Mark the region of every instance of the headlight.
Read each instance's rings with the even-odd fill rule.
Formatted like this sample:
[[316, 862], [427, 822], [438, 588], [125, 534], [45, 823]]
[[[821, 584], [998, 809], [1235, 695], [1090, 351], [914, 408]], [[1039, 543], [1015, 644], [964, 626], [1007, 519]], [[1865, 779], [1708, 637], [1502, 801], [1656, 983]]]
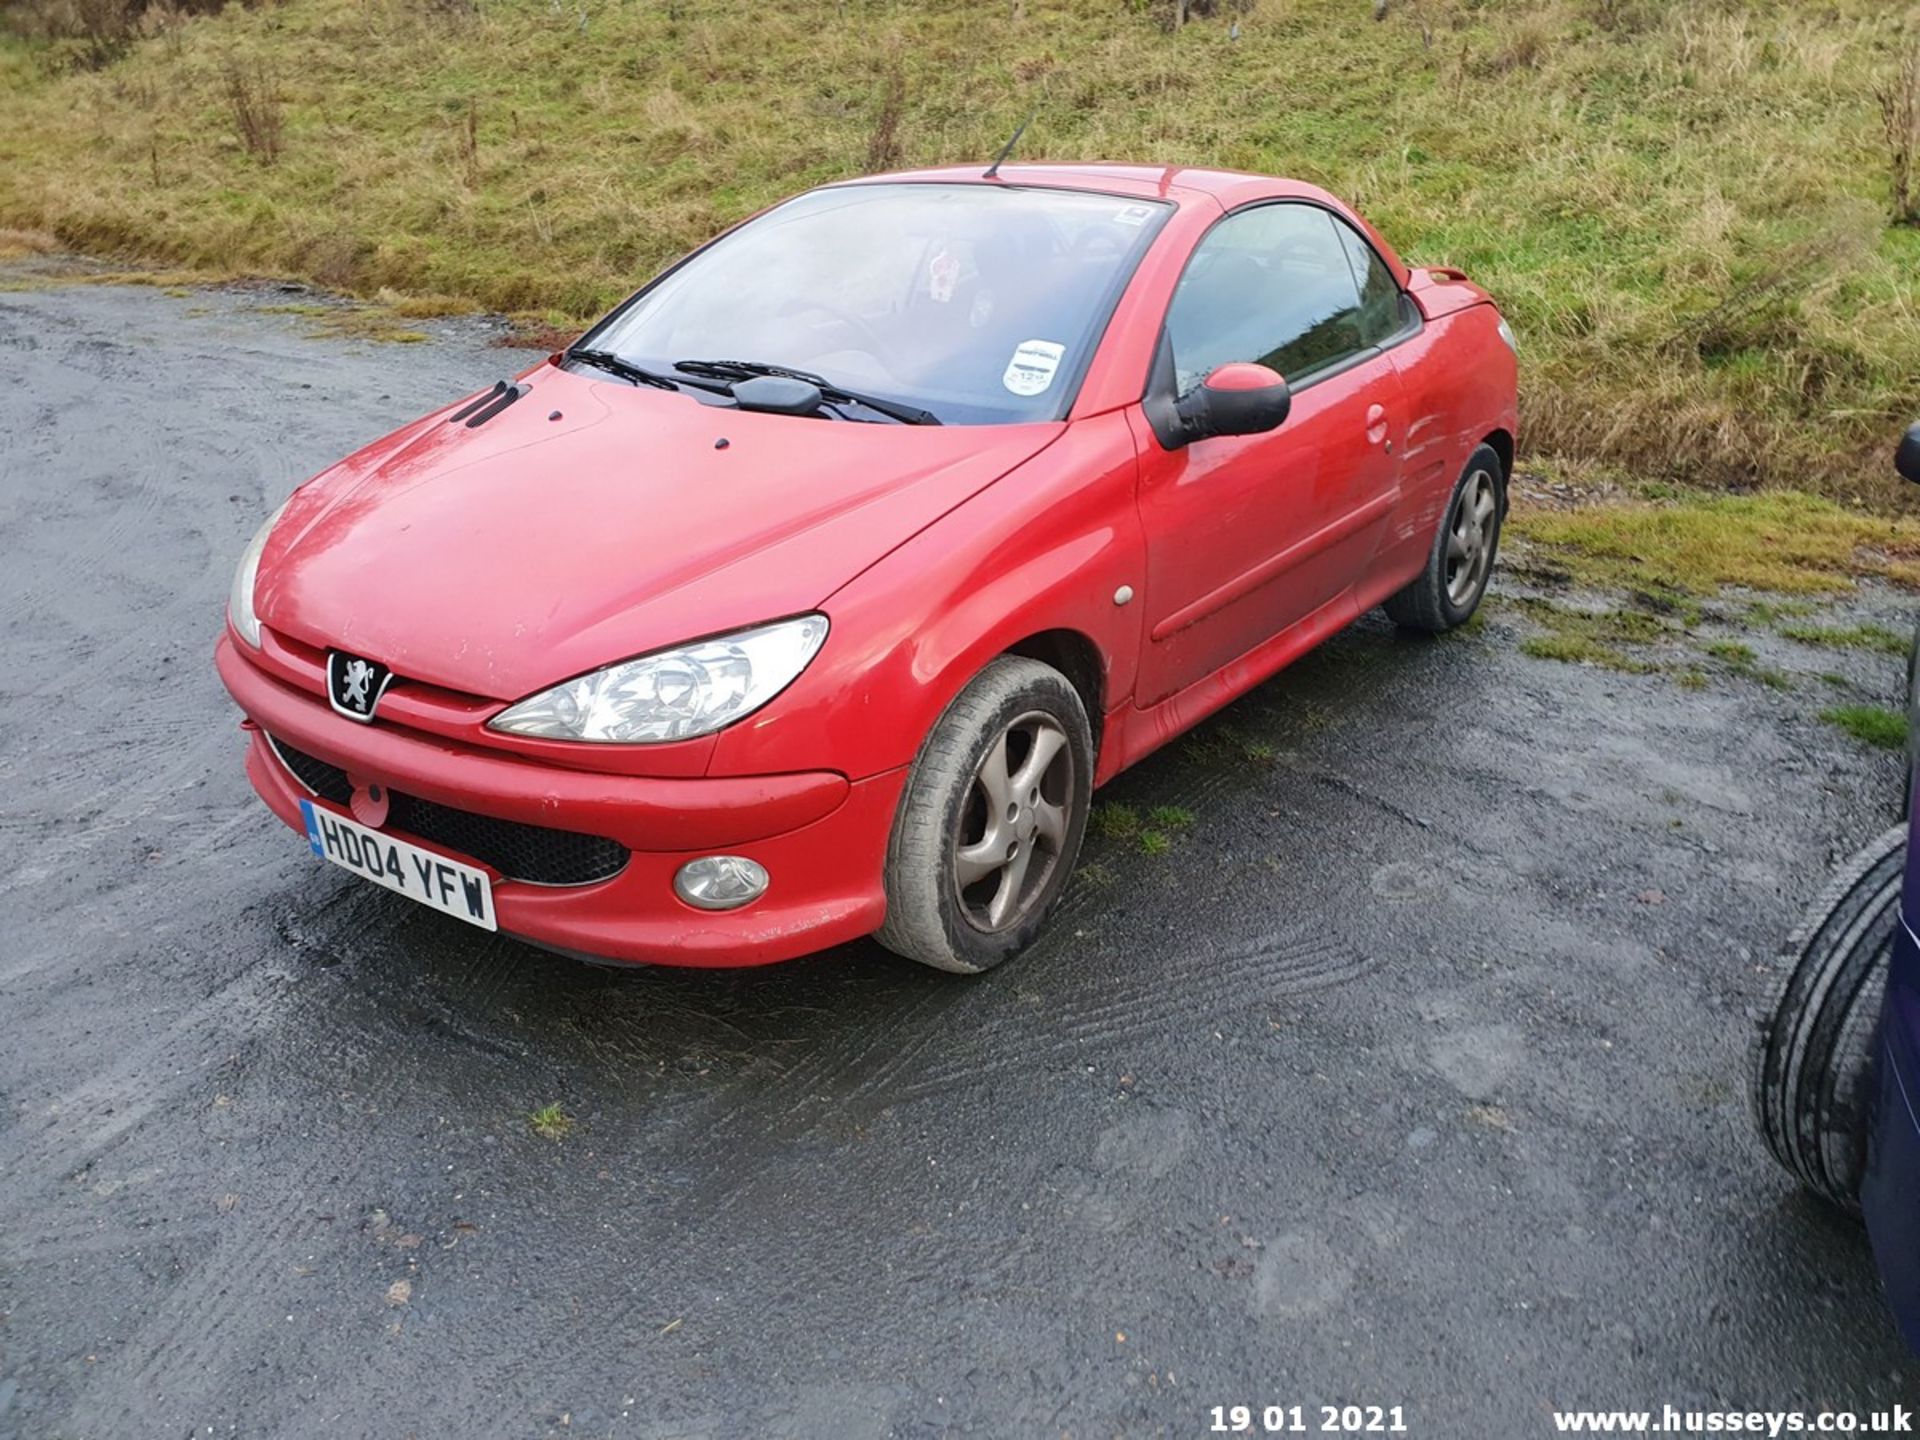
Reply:
[[1502, 340], [1517, 357], [1517, 341], [1514, 333], [1508, 321], [1503, 318], [1498, 322], [1498, 334]]
[[261, 625], [254, 608], [254, 596], [260, 560], [269, 536], [290, 502], [291, 496], [262, 525], [250, 541], [238, 562], [231, 586], [228, 613], [232, 625], [249, 644], [257, 649], [261, 643]]
[[627, 661], [556, 686], [512, 706], [489, 722], [492, 729], [528, 736], [607, 743], [653, 743], [686, 739], [711, 733], [763, 707], [798, 676], [817, 653], [828, 632], [827, 617], [815, 614], [745, 630]]

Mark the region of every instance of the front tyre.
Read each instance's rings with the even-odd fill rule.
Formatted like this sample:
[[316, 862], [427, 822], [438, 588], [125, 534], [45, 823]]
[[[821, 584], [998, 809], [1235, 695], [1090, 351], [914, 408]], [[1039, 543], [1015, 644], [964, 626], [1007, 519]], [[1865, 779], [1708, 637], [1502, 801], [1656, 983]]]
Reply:
[[1398, 626], [1437, 634], [1458, 627], [1474, 615], [1490, 580], [1507, 505], [1506, 477], [1500, 456], [1484, 443], [1473, 451], [1451, 495], [1422, 573], [1414, 582], [1384, 602], [1385, 612]]
[[1853, 857], [1806, 912], [1778, 961], [1778, 975], [1752, 1051], [1752, 1103], [1760, 1134], [1777, 1161], [1812, 1191], [1841, 1209], [1855, 1213], [1866, 1160], [1872, 1049], [1886, 986], [1907, 853], [1905, 826], [1891, 829]]
[[1090, 725], [1079, 695], [1061, 673], [1033, 659], [1005, 655], [991, 662], [954, 700], [922, 745], [897, 813], [885, 865], [886, 921], [876, 936], [882, 945], [909, 959], [947, 972], [971, 974], [990, 969], [1031, 944], [1063, 892], [1083, 839], [1091, 792], [1093, 749]]

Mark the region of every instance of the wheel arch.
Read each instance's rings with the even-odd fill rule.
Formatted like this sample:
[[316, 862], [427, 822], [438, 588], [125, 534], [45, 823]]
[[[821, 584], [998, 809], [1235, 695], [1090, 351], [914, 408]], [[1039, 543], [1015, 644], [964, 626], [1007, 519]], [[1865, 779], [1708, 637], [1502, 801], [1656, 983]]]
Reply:
[[997, 657], [1011, 654], [1048, 664], [1066, 676], [1085, 706], [1097, 755], [1117, 753], [1101, 746], [1103, 712], [1131, 695], [1144, 609], [1133, 598], [1145, 585], [1145, 550], [1135, 498], [1136, 446], [1126, 416], [1117, 412], [1073, 422], [1061, 438], [1012, 476], [994, 484], [883, 557], [823, 603], [836, 637], [763, 720], [723, 730], [710, 773], [755, 774], [827, 767], [857, 780], [914, 762], [924, 738], [970, 681]]
[[1516, 457], [1515, 438], [1511, 431], [1504, 428], [1496, 428], [1483, 437], [1479, 443], [1493, 449], [1501, 462], [1503, 484], [1502, 489], [1503, 499], [1510, 490]]
[[1073, 687], [1085, 708], [1092, 735], [1096, 759], [1101, 751], [1105, 713], [1108, 669], [1105, 656], [1098, 644], [1084, 632], [1070, 628], [1055, 628], [1035, 633], [1007, 647], [1002, 653], [1034, 659], [1059, 671]]

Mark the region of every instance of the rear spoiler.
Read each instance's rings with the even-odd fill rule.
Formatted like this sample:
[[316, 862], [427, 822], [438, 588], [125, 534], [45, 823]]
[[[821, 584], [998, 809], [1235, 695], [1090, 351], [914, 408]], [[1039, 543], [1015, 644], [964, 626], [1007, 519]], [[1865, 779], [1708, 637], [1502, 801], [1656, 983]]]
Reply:
[[1449, 266], [1415, 266], [1409, 270], [1408, 292], [1419, 306], [1424, 316], [1429, 320], [1477, 305], [1491, 303], [1491, 296], [1481, 287], [1468, 279], [1464, 271]]

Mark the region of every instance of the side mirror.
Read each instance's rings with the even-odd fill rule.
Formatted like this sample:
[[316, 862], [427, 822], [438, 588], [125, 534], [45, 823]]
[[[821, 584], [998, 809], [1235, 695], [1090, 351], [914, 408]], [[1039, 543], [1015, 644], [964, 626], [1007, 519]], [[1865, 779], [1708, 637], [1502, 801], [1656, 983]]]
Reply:
[[1907, 430], [1898, 447], [1896, 454], [1896, 470], [1903, 478], [1920, 484], [1920, 422]]
[[1177, 401], [1175, 407], [1185, 441], [1191, 442], [1217, 436], [1238, 436], [1266, 433], [1280, 426], [1290, 413], [1291, 398], [1289, 384], [1279, 373], [1264, 365], [1246, 362], [1231, 362], [1215, 368], [1202, 383]]

